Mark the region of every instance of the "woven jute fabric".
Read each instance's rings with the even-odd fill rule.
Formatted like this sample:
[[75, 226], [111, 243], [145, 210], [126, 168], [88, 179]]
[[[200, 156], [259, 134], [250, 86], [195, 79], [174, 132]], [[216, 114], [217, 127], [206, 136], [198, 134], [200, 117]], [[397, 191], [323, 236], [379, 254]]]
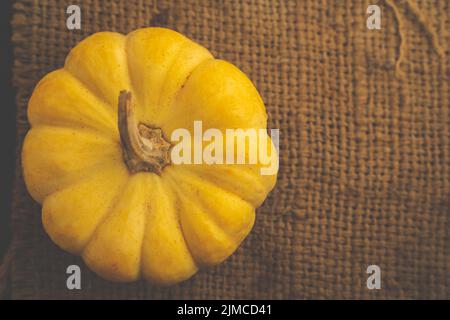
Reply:
[[[281, 1], [268, 0], [238, 1], [78, 1], [82, 12], [82, 29], [70, 31], [66, 27], [66, 7], [72, 3], [57, 0], [39, 1], [15, 1], [12, 21], [14, 50], [14, 84], [17, 89], [17, 166], [13, 200], [11, 264], [9, 270], [9, 296], [14, 299], [76, 298], [97, 299], [200, 299], [239, 298], [286, 299], [341, 298], [345, 299], [450, 298], [449, 214], [450, 210], [449, 99], [448, 46], [450, 38], [449, 1], [392, 0], [348, 1], [341, 0]], [[61, 67], [70, 49], [83, 38], [97, 31], [110, 30], [126, 33], [146, 26], [163, 26], [179, 31], [209, 49], [215, 56], [232, 62], [246, 73], [258, 89], [267, 107], [270, 128], [280, 128], [280, 171], [276, 187], [258, 212], [254, 229], [235, 254], [219, 266], [201, 271], [187, 282], [169, 287], [158, 287], [142, 281], [130, 284], [114, 284], [101, 279], [90, 271], [79, 258], [63, 252], [50, 241], [41, 224], [41, 208], [27, 193], [21, 172], [20, 153], [24, 136], [29, 127], [26, 116], [27, 103], [38, 80], [51, 70]], [[82, 268], [82, 289], [70, 291], [66, 287], [66, 267], [76, 263]], [[373, 263], [381, 268], [381, 290], [368, 290], [366, 269]], [[381, 30], [367, 29], [367, 7], [375, 3], [381, 10]]]

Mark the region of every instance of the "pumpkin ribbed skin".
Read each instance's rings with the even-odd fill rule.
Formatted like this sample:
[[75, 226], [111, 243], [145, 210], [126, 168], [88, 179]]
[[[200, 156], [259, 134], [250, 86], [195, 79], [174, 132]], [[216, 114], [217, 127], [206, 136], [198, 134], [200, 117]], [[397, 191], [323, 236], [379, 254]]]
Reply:
[[160, 174], [149, 172], [130, 173], [125, 163], [117, 123], [118, 94], [122, 90], [130, 91], [133, 96], [138, 122], [160, 128], [167, 138], [176, 128], [185, 128], [192, 132], [194, 120], [202, 120], [204, 130], [214, 127], [223, 131], [227, 128], [266, 128], [267, 118], [264, 105], [257, 91], [247, 77], [233, 65], [214, 58], [206, 49], [174, 31], [160, 28], [144, 28], [125, 35], [109, 32], [96, 33], [79, 43], [70, 53], [63, 68], [47, 74], [37, 85], [29, 102], [28, 117], [32, 127], [26, 137], [23, 147], [22, 160], [26, 185], [32, 197], [42, 205], [42, 220], [46, 231], [54, 242], [63, 249], [82, 256], [88, 266], [101, 276], [114, 281], [132, 281], [142, 277], [150, 281], [165, 284], [177, 283], [192, 276], [199, 267], [218, 264], [233, 253], [252, 228], [255, 217], [255, 210], [264, 200], [276, 182], [276, 175], [260, 175], [261, 164], [247, 165], [166, 165]]

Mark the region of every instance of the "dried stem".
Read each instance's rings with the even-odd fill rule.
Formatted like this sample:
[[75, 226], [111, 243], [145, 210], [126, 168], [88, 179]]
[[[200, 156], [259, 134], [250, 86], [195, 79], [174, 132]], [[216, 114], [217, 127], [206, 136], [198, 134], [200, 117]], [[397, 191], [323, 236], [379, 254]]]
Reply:
[[118, 110], [118, 125], [124, 158], [130, 172], [134, 173], [144, 171], [153, 172], [157, 174], [161, 173], [164, 167], [170, 163], [169, 151], [171, 146], [170, 142], [166, 141], [163, 136], [161, 128], [153, 128], [142, 123], [138, 124], [135, 117], [131, 99], [131, 93], [124, 90], [120, 92]]

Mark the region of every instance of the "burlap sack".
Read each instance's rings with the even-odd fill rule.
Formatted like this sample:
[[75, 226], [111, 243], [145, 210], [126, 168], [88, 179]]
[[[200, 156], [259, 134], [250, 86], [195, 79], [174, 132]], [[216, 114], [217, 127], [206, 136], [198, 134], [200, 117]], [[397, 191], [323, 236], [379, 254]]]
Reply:
[[[450, 298], [449, 214], [450, 210], [449, 97], [448, 49], [450, 24], [448, 1], [378, 0], [364, 1], [193, 1], [79, 1], [82, 11], [82, 31], [69, 31], [66, 27], [66, 7], [72, 2], [21, 0], [14, 4], [13, 30], [14, 56], [14, 84], [17, 88], [18, 135], [17, 164], [13, 204], [13, 239], [11, 254], [9, 298], [56, 298], [131, 299], [152, 298], [270, 298]], [[69, 49], [89, 34], [106, 29], [125, 33], [144, 26], [163, 26], [177, 30], [210, 49], [215, 56], [228, 60], [240, 67], [253, 81], [264, 99], [269, 116], [269, 127], [281, 129], [281, 166], [276, 188], [258, 211], [254, 230], [235, 254], [222, 265], [203, 271], [185, 283], [163, 289], [146, 283], [116, 284], [102, 280], [86, 268], [81, 259], [65, 253], [53, 245], [43, 230], [40, 219], [40, 206], [31, 200], [24, 186], [20, 161], [21, 144], [28, 127], [26, 116], [27, 102], [37, 81], [46, 73], [62, 66]], [[82, 291], [66, 290], [66, 266], [78, 263], [82, 269]], [[382, 273], [382, 290], [368, 290], [366, 268], [372, 264], [380, 266]], [[367, 30], [367, 6], [377, 3], [381, 9], [381, 30]]]

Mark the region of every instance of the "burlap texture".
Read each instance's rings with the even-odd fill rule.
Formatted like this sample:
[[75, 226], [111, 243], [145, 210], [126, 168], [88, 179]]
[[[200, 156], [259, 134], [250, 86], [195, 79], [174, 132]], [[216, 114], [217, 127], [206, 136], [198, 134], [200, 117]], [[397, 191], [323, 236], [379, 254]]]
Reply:
[[[449, 232], [450, 192], [448, 44], [450, 26], [448, 1], [337, 1], [192, 1], [79, 1], [82, 11], [82, 31], [68, 31], [65, 26], [67, 1], [22, 1], [14, 3], [13, 31], [14, 55], [14, 84], [17, 88], [18, 133], [16, 174], [13, 204], [13, 242], [11, 251], [10, 298], [54, 298], [132, 299], [151, 298], [172, 299], [263, 298], [273, 299], [290, 298], [450, 298], [450, 277]], [[86, 268], [81, 259], [65, 253], [52, 244], [42, 229], [39, 205], [32, 201], [25, 188], [21, 171], [20, 156], [22, 142], [28, 127], [26, 116], [27, 102], [37, 81], [49, 71], [62, 66], [71, 47], [88, 35], [97, 31], [112, 30], [125, 33], [144, 26], [163, 26], [177, 30], [210, 49], [215, 56], [232, 62], [244, 71], [254, 82], [265, 102], [269, 116], [269, 128], [280, 128], [280, 172], [276, 188], [258, 211], [256, 224], [252, 232], [235, 254], [220, 266], [200, 272], [186, 283], [162, 289], [142, 282], [130, 284], [115, 284], [100, 279]], [[66, 290], [66, 266], [78, 263], [82, 268], [82, 291]], [[380, 265], [382, 272], [382, 290], [366, 289], [366, 267], [372, 264]], [[368, 4], [377, 4], [381, 7], [382, 30], [368, 30], [366, 26]]]

